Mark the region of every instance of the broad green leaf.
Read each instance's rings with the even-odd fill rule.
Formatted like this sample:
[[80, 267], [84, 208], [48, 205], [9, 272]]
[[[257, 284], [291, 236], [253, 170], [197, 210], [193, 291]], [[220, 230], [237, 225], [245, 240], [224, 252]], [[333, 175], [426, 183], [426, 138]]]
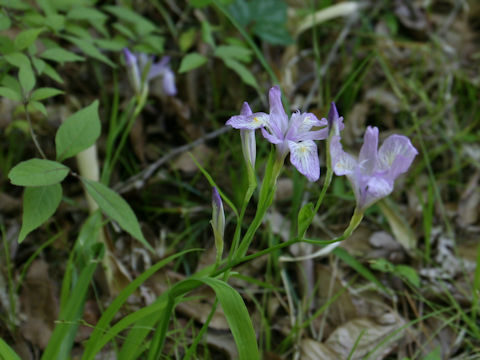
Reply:
[[26, 55], [22, 53], [18, 52], [14, 52], [16, 53], [11, 53], [4, 56], [5, 60], [12, 65], [17, 67], [20, 68], [23, 66], [28, 66], [30, 65], [30, 61]]
[[248, 68], [246, 67], [241, 63], [233, 59], [227, 58], [224, 61], [225, 65], [234, 71], [239, 75], [243, 82], [257, 89], [258, 85], [258, 84], [255, 78]]
[[14, 46], [17, 51], [21, 51], [27, 48], [32, 44], [33, 44], [39, 35], [40, 33], [44, 31], [44, 29], [40, 28], [34, 28], [32, 29], [28, 29], [23, 31], [19, 34], [17, 36], [14, 41]]
[[258, 36], [264, 40], [272, 44], [279, 45], [288, 45], [292, 43], [293, 39], [287, 29], [284, 23], [271, 23], [269, 22], [263, 23], [260, 22], [255, 24], [252, 30]]
[[207, 58], [204, 56], [198, 53], [194, 52], [195, 53], [190, 53], [188, 54], [183, 58], [178, 72], [181, 73], [187, 72], [199, 67], [203, 65], [207, 62]]
[[215, 50], [214, 55], [223, 59], [229, 59], [229, 58], [244, 62], [250, 62], [251, 58], [251, 50], [241, 46], [229, 45], [218, 46]]
[[314, 216], [314, 207], [313, 203], [309, 202], [303, 206], [298, 214], [298, 235], [296, 235], [300, 238], [303, 238]]
[[128, 40], [123, 37], [120, 35], [116, 35], [114, 38], [110, 39], [96, 39], [94, 40], [97, 45], [101, 48], [106, 50], [118, 52], [122, 50], [124, 48], [128, 46]]
[[120, 227], [142, 243], [146, 247], [153, 252], [154, 251], [150, 244], [147, 242], [142, 233], [137, 219], [134, 213], [126, 201], [118, 194], [101, 183], [83, 178], [81, 178], [86, 190], [102, 210], [107, 215], [117, 222]]
[[0, 12], [0, 31], [3, 31], [9, 29], [11, 25], [11, 21], [9, 17], [5, 14], [2, 12]]
[[20, 244], [29, 233], [37, 228], [50, 218], [55, 212], [62, 198], [62, 189], [61, 185], [57, 183], [49, 186], [27, 187], [24, 192], [23, 201], [23, 208], [22, 225], [18, 240]]
[[73, 7], [67, 14], [67, 19], [90, 21], [88, 22], [97, 21], [104, 22], [109, 17], [102, 12], [92, 7]]
[[6, 87], [0, 87], [0, 96], [3, 97], [16, 101], [21, 101], [22, 99], [22, 98], [21, 94], [10, 88]]
[[9, 54], [13, 52], [14, 52], [14, 48], [13, 41], [9, 38], [5, 36], [0, 35], [0, 53], [5, 54]]
[[395, 266], [395, 273], [400, 277], [407, 280], [409, 283], [416, 287], [420, 287], [420, 279], [418, 274], [416, 270], [413, 268], [409, 266], [405, 265], [399, 265]]
[[45, 186], [59, 183], [67, 176], [70, 171], [70, 169], [64, 165], [55, 161], [36, 158], [21, 162], [11, 169], [8, 176], [12, 184], [20, 186]]
[[201, 22], [202, 36], [202, 40], [206, 43], [210, 45], [213, 49], [216, 47], [215, 42], [213, 36], [213, 31], [211, 26], [209, 22], [207, 21], [203, 21]]
[[179, 38], [179, 45], [180, 49], [182, 52], [186, 52], [194, 43], [197, 33], [197, 29], [193, 27], [191, 27], [191, 28], [184, 32], [182, 32]]
[[53, 67], [46, 63], [45, 62], [45, 67], [43, 72], [52, 79], [60, 83], [63, 83], [63, 80], [58, 73]]
[[165, 40], [163, 37], [156, 35], [151, 34], [146, 36], [145, 35], [142, 39], [142, 43], [139, 45], [145, 45], [151, 48], [150, 53], [154, 53], [158, 54], [163, 52], [164, 50], [164, 44]]
[[132, 30], [123, 24], [119, 22], [115, 23], [114, 23], [112, 27], [118, 31], [121, 34], [130, 39], [134, 39], [136, 36]]
[[57, 47], [59, 48], [51, 48], [44, 51], [40, 56], [42, 58], [62, 63], [65, 62], [83, 61], [86, 59], [85, 58], [67, 50]]
[[10, 8], [18, 10], [26, 10], [30, 9], [30, 5], [23, 0], [0, 0], [0, 5]]
[[1, 338], [0, 339], [0, 358], [4, 359], [13, 360], [21, 360], [21, 359], [9, 345]]
[[101, 125], [98, 113], [98, 99], [90, 105], [73, 114], [64, 121], [59, 128], [56, 134], [55, 140], [57, 156], [57, 161], [62, 161], [75, 155], [93, 145], [100, 135], [101, 129]]
[[38, 74], [41, 75], [45, 69], [46, 65], [45, 61], [34, 56], [31, 59], [34, 67]]
[[65, 25], [65, 16], [64, 16], [57, 13], [53, 14], [48, 14], [45, 20], [45, 25], [52, 29], [53, 31], [58, 32], [64, 29]]
[[136, 12], [131, 10], [124, 6], [104, 6], [104, 10], [105, 9], [120, 19], [130, 23], [134, 25], [136, 29], [137, 34], [143, 36], [153, 32], [156, 28], [154, 24]]
[[48, 116], [47, 111], [45, 107], [42, 102], [36, 101], [29, 101], [28, 105], [27, 106], [27, 111], [33, 112], [38, 111], [43, 114], [46, 118]]
[[25, 64], [20, 67], [18, 77], [19, 75], [19, 81], [21, 86], [23, 90], [24, 96], [25, 96], [34, 88], [36, 81], [34, 73], [32, 67], [28, 61], [28, 64]]
[[43, 88], [39, 88], [34, 91], [31, 96], [31, 100], [37, 101], [52, 97], [64, 93], [63, 91], [55, 88], [45, 87]]
[[71, 42], [77, 46], [87, 55], [91, 57], [99, 60], [114, 68], [117, 66], [112, 62], [104, 55], [90, 42], [86, 40], [74, 37], [68, 36], [65, 37]]

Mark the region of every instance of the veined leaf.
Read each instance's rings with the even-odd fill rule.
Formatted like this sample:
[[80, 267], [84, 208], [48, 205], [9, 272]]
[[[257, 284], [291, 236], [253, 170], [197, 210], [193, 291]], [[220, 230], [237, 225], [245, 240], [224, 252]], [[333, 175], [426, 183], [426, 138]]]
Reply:
[[19, 34], [17, 36], [14, 41], [14, 46], [17, 51], [21, 51], [27, 48], [32, 44], [33, 44], [39, 35], [40, 33], [44, 31], [44, 29], [40, 28], [34, 28], [32, 29], [28, 29], [23, 31]]
[[187, 72], [199, 67], [203, 65], [207, 62], [207, 58], [204, 56], [198, 53], [193, 52], [195, 53], [190, 53], [188, 54], [183, 58], [178, 72], [181, 73]]
[[53, 185], [36, 187], [27, 187], [25, 190], [23, 200], [23, 208], [22, 225], [18, 240], [20, 244], [29, 233], [41, 225], [51, 217], [55, 212], [62, 198], [62, 187], [59, 183]]
[[72, 115], [64, 121], [57, 131], [55, 139], [57, 156], [57, 161], [62, 161], [77, 154], [81, 151], [93, 145], [100, 135], [101, 129], [101, 125], [98, 113], [98, 99], [90, 105], [84, 108]]
[[101, 183], [83, 178], [81, 178], [86, 190], [102, 210], [106, 214], [118, 223], [120, 227], [142, 243], [146, 247], [153, 252], [154, 251], [150, 244], [147, 242], [142, 233], [137, 219], [133, 211], [125, 200], [118, 194]]
[[64, 93], [63, 91], [55, 88], [45, 87], [41, 88], [39, 88], [34, 91], [31, 96], [31, 100], [37, 101], [52, 97]]
[[12, 184], [20, 186], [45, 186], [60, 183], [69, 173], [70, 169], [64, 165], [55, 161], [53, 161], [42, 159], [31, 159], [18, 164], [9, 172], [8, 176], [12, 183]]
[[39, 56], [42, 57], [42, 58], [62, 63], [65, 62], [84, 61], [84, 57], [78, 55], [70, 51], [66, 50], [62, 48], [51, 48], [46, 50]]

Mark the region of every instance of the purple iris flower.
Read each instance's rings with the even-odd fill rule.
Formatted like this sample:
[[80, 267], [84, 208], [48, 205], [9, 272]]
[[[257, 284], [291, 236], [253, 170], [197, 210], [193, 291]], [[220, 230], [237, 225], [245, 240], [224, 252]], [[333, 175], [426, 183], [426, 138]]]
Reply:
[[[170, 96], [176, 95], [177, 91], [175, 84], [175, 75], [168, 64], [170, 60], [169, 56], [165, 56], [158, 62], [153, 64], [153, 58], [143, 53], [137, 53], [135, 54], [131, 52], [126, 48], [123, 49], [130, 82], [136, 93], [141, 95], [149, 81], [157, 77], [161, 77], [162, 81], [162, 86], [164, 93]], [[148, 67], [148, 73], [144, 75], [144, 73]], [[141, 82], [144, 80], [145, 85]]]
[[408, 170], [418, 152], [407, 137], [399, 135], [392, 135], [388, 137], [378, 149], [378, 128], [368, 126], [364, 136], [364, 143], [361, 148], [358, 158], [344, 152], [340, 140], [339, 132], [334, 134], [331, 140], [330, 148], [333, 170], [337, 176], [346, 175], [352, 185], [357, 202], [357, 206], [360, 211], [364, 211], [368, 207], [378, 200], [390, 194], [393, 190], [394, 182], [397, 177]]
[[[275, 86], [270, 89], [269, 94], [270, 113], [268, 114], [261, 112], [250, 114], [241, 114], [230, 118], [226, 124], [238, 129], [249, 130], [261, 129], [263, 136], [270, 142], [276, 145], [278, 155], [283, 160], [290, 151], [290, 161], [297, 169], [301, 173], [306, 176], [309, 181], [317, 181], [320, 175], [320, 171], [317, 147], [314, 140], [322, 140], [327, 138], [328, 132], [326, 119], [318, 120], [315, 114], [295, 112], [289, 119], [284, 109], [281, 99], [281, 92], [279, 86]], [[313, 127], [323, 127], [325, 128], [318, 130], [312, 130]]]

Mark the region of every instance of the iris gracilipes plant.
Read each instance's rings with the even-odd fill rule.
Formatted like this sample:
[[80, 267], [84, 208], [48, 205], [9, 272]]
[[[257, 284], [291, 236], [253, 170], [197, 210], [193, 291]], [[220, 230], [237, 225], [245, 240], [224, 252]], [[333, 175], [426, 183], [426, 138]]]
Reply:
[[352, 184], [356, 200], [356, 206], [349, 224], [342, 236], [332, 240], [316, 242], [318, 244], [327, 244], [347, 239], [359, 225], [366, 209], [378, 200], [388, 195], [393, 191], [394, 181], [401, 174], [406, 172], [415, 158], [417, 151], [406, 136], [391, 135], [378, 150], [378, 129], [370, 127], [366, 130], [364, 142], [358, 159], [343, 151], [340, 141], [343, 128], [343, 117], [339, 116], [335, 103], [332, 103], [327, 118], [318, 119], [314, 114], [295, 112], [288, 118], [281, 100], [281, 93], [278, 86], [273, 86], [269, 92], [270, 113], [252, 112], [248, 104], [244, 103], [241, 114], [232, 117], [225, 123], [241, 131], [242, 145], [247, 168], [252, 168], [251, 154], [254, 153], [255, 139], [252, 135], [253, 131], [260, 129], [264, 138], [275, 146], [269, 157], [261, 187], [256, 213], [242, 241], [237, 230], [232, 245], [235, 259], [242, 258], [246, 253], [255, 233], [273, 200], [277, 179], [283, 166], [286, 157], [290, 152], [290, 161], [300, 173], [313, 182], [318, 180], [320, 175], [319, 157], [315, 141], [326, 140], [326, 159], [327, 171], [323, 187], [316, 205], [309, 203], [301, 209], [298, 219], [298, 236], [287, 243], [302, 241], [315, 242], [304, 237], [314, 215], [318, 211], [327, 189], [330, 184], [333, 173], [338, 176], [346, 175]]

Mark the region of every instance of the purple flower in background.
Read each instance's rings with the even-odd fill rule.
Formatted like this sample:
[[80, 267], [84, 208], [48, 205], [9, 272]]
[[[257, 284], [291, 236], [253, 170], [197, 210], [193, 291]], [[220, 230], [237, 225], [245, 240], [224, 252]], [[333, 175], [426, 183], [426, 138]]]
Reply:
[[[297, 169], [301, 173], [306, 176], [309, 181], [317, 181], [320, 175], [320, 171], [317, 147], [313, 140], [319, 140], [326, 139], [328, 132], [326, 119], [318, 120], [314, 114], [297, 112], [292, 115], [290, 120], [285, 112], [281, 99], [281, 93], [278, 86], [275, 86], [270, 89], [269, 94], [270, 114], [261, 112], [255, 113], [249, 115], [243, 114], [231, 117], [226, 124], [238, 129], [250, 130], [261, 129], [263, 136], [270, 142], [276, 145], [278, 156], [283, 159], [290, 151], [290, 161]], [[313, 131], [312, 127], [324, 126], [324, 129]]]
[[344, 129], [343, 119], [344, 118], [339, 116], [336, 106], [334, 102], [332, 102], [331, 105], [329, 112], [327, 117], [328, 129], [329, 134], [333, 134], [333, 136], [338, 135], [339, 137], [341, 131]]
[[378, 128], [369, 126], [366, 131], [364, 137], [364, 143], [361, 148], [358, 159], [343, 151], [340, 141], [340, 137], [337, 133], [332, 137], [330, 148], [333, 170], [337, 176], [346, 175], [352, 185], [357, 202], [357, 207], [362, 211], [378, 200], [388, 195], [393, 191], [394, 181], [401, 174], [406, 172], [412, 163], [415, 157], [418, 153], [407, 137], [399, 135], [392, 135], [388, 137], [378, 150]]
[[[147, 87], [149, 81], [157, 77], [161, 77], [162, 81], [162, 87], [165, 94], [172, 96], [176, 94], [177, 92], [175, 84], [175, 76], [168, 64], [170, 60], [169, 56], [165, 56], [158, 62], [153, 64], [153, 57], [149, 57], [148, 55], [141, 53], [132, 54], [127, 47], [123, 49], [130, 83], [138, 95], [142, 95]], [[144, 73], [148, 68], [148, 73], [144, 75]], [[141, 83], [143, 79], [145, 84]]]

